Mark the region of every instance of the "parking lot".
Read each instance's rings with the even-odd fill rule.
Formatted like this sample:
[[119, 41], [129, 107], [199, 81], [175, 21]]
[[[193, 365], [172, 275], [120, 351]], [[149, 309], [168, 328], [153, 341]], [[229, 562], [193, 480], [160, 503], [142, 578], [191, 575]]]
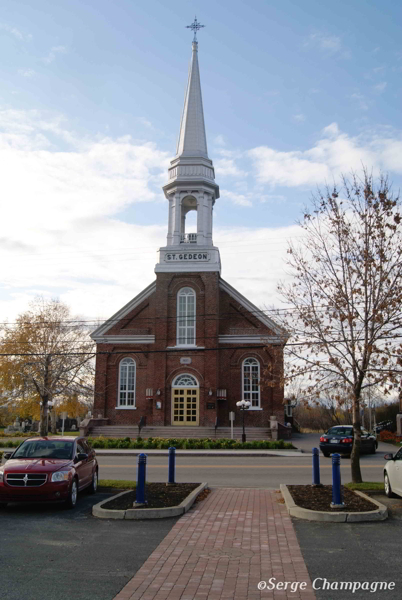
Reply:
[[153, 521], [114, 521], [102, 520], [92, 517], [91, 510], [94, 504], [106, 498], [108, 494], [102, 493], [90, 496], [84, 492], [79, 496], [76, 510], [67, 510], [60, 505], [10, 505], [0, 512], [0, 556], [1, 600], [111, 600], [131, 578], [176, 522], [176, 518]]

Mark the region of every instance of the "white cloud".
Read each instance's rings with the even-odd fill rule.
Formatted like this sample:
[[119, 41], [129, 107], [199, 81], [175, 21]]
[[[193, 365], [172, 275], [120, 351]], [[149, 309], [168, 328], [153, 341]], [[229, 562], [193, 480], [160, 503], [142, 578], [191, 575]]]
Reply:
[[233, 159], [223, 158], [214, 161], [214, 163], [217, 177], [231, 176], [234, 177], [243, 177], [247, 174], [243, 170], [239, 169]]
[[23, 33], [15, 27], [13, 27], [7, 24], [1, 23], [0, 24], [0, 30], [6, 31], [8, 33], [12, 35], [17, 39], [21, 41], [29, 41], [33, 38], [31, 34], [25, 34]]
[[219, 146], [224, 146], [226, 145], [225, 142], [223, 135], [218, 135], [214, 138], [213, 143]]
[[258, 195], [258, 200], [262, 203], [266, 203], [275, 204], [282, 203], [286, 201], [286, 196], [279, 194], [263, 194], [259, 196]]
[[61, 46], [53, 46], [49, 52], [47, 56], [42, 59], [44, 63], [49, 64], [53, 62], [58, 54], [63, 54], [67, 53], [67, 48], [64, 46], [59, 45]]
[[35, 71], [32, 69], [19, 69], [18, 72], [18, 74], [24, 77], [30, 78], [34, 76], [35, 75]]
[[360, 110], [368, 110], [369, 106], [364, 96], [364, 95], [361, 94], [357, 92], [354, 92], [350, 97], [358, 106]]
[[259, 307], [280, 303], [276, 288], [279, 281], [287, 279], [284, 262], [287, 256], [288, 239], [298, 240], [303, 234], [302, 230], [296, 224], [288, 227], [276, 228], [263, 227], [257, 228], [240, 227], [236, 228], [217, 228], [214, 234], [214, 243], [219, 247], [223, 266], [222, 277]]
[[153, 130], [154, 130], [154, 128], [151, 122], [152, 121], [150, 121], [144, 117], [138, 117], [137, 120], [140, 123], [148, 129]]
[[293, 120], [296, 122], [304, 122], [306, 119], [305, 115], [300, 113], [293, 115]]
[[343, 58], [350, 58], [350, 52], [344, 49], [343, 45], [342, 40], [339, 36], [328, 34], [321, 32], [316, 32], [309, 35], [304, 44], [305, 47], [311, 47], [320, 49], [325, 55], [335, 55], [339, 56]]
[[387, 82], [382, 82], [374, 86], [374, 88], [375, 92], [379, 93], [383, 93], [385, 90], [387, 86]]
[[226, 149], [222, 147], [217, 152], [220, 158], [214, 160], [214, 164], [217, 177], [224, 177], [229, 176], [237, 178], [243, 178], [247, 176], [247, 173], [242, 169], [237, 166], [236, 161], [237, 159], [241, 160], [243, 157], [243, 153], [239, 151], [235, 151]]
[[347, 174], [352, 170], [360, 171], [363, 165], [377, 172], [381, 170], [402, 173], [402, 138], [400, 134], [368, 132], [359, 136], [352, 137], [340, 131], [336, 122], [323, 129], [321, 137], [312, 148], [304, 151], [293, 151], [283, 152], [264, 146], [252, 149], [248, 153], [253, 162], [256, 176], [261, 183], [273, 186], [278, 185], [289, 187], [312, 186], [329, 182], [343, 173]]
[[247, 207], [252, 207], [252, 202], [250, 199], [251, 194], [241, 194], [227, 190], [221, 190], [220, 195], [222, 199], [227, 199], [237, 205]]
[[[160, 177], [165, 181], [170, 155], [151, 143], [138, 143], [129, 136], [114, 139], [110, 136], [79, 137], [62, 116], [45, 114], [38, 111], [0, 110], [0, 159], [2, 166], [2, 218], [0, 222], [0, 251], [2, 258], [2, 286], [0, 290], [0, 318], [12, 318], [27, 308], [30, 299], [38, 293], [59, 297], [71, 306], [73, 313], [99, 318], [110, 316], [144, 288], [154, 277], [153, 268], [158, 259], [156, 249], [165, 243], [167, 224], [145, 226], [124, 222], [119, 214], [123, 208], [135, 205], [139, 208], [161, 198]], [[275, 204], [286, 201], [283, 190], [272, 191], [276, 185], [292, 188], [330, 181], [339, 173], [361, 168], [361, 164], [402, 174], [402, 139], [394, 132], [368, 132], [360, 136], [348, 136], [334, 123], [325, 128], [315, 144], [304, 151], [280, 151], [264, 146], [244, 153], [221, 148], [219, 160], [226, 161], [229, 181], [221, 191], [221, 199], [246, 208], [261, 202]], [[282, 258], [286, 257], [286, 239], [300, 235], [296, 226], [279, 229], [258, 227], [224, 227], [214, 226], [214, 243], [220, 247], [223, 266], [223, 277], [258, 305], [277, 303], [276, 284], [285, 275]], [[237, 164], [247, 165], [247, 174]], [[223, 207], [223, 218], [216, 219], [216, 223], [225, 222]]]
[[[139, 292], [145, 278], [152, 278], [152, 268], [156, 261], [155, 249], [163, 243], [166, 233], [164, 228], [129, 225], [116, 219], [115, 215], [123, 208], [133, 204], [154, 201], [161, 192], [155, 190], [154, 182], [162, 170], [166, 174], [169, 156], [150, 143], [137, 144], [128, 136], [115, 139], [109, 137], [79, 138], [70, 130], [61, 116], [49, 117], [37, 111], [0, 110], [0, 161], [2, 165], [2, 197], [7, 199], [3, 206], [0, 224], [0, 245], [2, 257], [2, 286], [0, 305], [8, 316], [21, 306], [23, 299], [40, 289], [77, 291], [90, 285], [88, 281], [100, 281], [100, 285], [113, 285], [119, 280], [127, 283], [120, 284], [129, 296], [134, 285], [131, 277], [127, 277], [127, 266], [137, 261], [134, 278], [138, 283]], [[82, 298], [82, 309], [91, 315], [89, 298]], [[123, 256], [115, 257], [120, 248], [134, 248], [130, 253], [123, 251]], [[5, 295], [11, 294], [10, 299], [1, 299]]]

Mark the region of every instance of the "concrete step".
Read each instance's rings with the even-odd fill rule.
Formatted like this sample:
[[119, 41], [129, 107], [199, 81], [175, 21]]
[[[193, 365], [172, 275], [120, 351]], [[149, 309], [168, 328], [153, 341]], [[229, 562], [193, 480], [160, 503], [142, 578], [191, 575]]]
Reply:
[[[230, 439], [231, 435], [231, 431], [230, 427], [218, 427], [216, 431], [214, 427], [182, 427], [162, 426], [160, 427], [146, 427], [142, 428], [140, 435], [143, 439], [151, 437], [158, 437], [166, 439], [171, 438], [189, 438], [193, 439], [198, 438], [203, 438], [220, 439], [225, 438]], [[137, 426], [106, 426], [102, 427], [94, 427], [90, 432], [90, 437], [100, 436], [122, 438], [126, 437], [135, 438], [139, 435]], [[262, 440], [271, 439], [271, 432], [269, 428], [262, 428], [250, 427], [246, 429], [247, 440]], [[236, 426], [233, 430], [233, 435], [234, 439], [241, 439], [242, 433], [242, 428]]]

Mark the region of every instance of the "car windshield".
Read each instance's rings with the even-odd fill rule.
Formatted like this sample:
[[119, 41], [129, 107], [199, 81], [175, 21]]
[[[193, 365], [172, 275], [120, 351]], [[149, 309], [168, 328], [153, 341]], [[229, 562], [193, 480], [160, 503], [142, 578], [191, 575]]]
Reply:
[[351, 427], [333, 427], [328, 430], [327, 434], [338, 435], [345, 435], [352, 436], [353, 434], [353, 428]]
[[36, 458], [59, 459], [72, 459], [73, 447], [73, 442], [69, 441], [59, 440], [52, 441], [48, 440], [27, 440], [17, 449], [13, 455], [13, 458]]

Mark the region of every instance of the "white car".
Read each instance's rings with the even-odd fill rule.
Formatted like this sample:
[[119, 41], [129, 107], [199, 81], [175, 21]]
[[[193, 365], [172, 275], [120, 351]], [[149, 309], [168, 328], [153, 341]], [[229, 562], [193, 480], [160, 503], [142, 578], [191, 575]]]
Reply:
[[400, 448], [396, 454], [387, 454], [383, 456], [388, 461], [384, 468], [384, 481], [385, 493], [388, 497], [392, 497], [396, 494], [402, 496], [402, 448]]

